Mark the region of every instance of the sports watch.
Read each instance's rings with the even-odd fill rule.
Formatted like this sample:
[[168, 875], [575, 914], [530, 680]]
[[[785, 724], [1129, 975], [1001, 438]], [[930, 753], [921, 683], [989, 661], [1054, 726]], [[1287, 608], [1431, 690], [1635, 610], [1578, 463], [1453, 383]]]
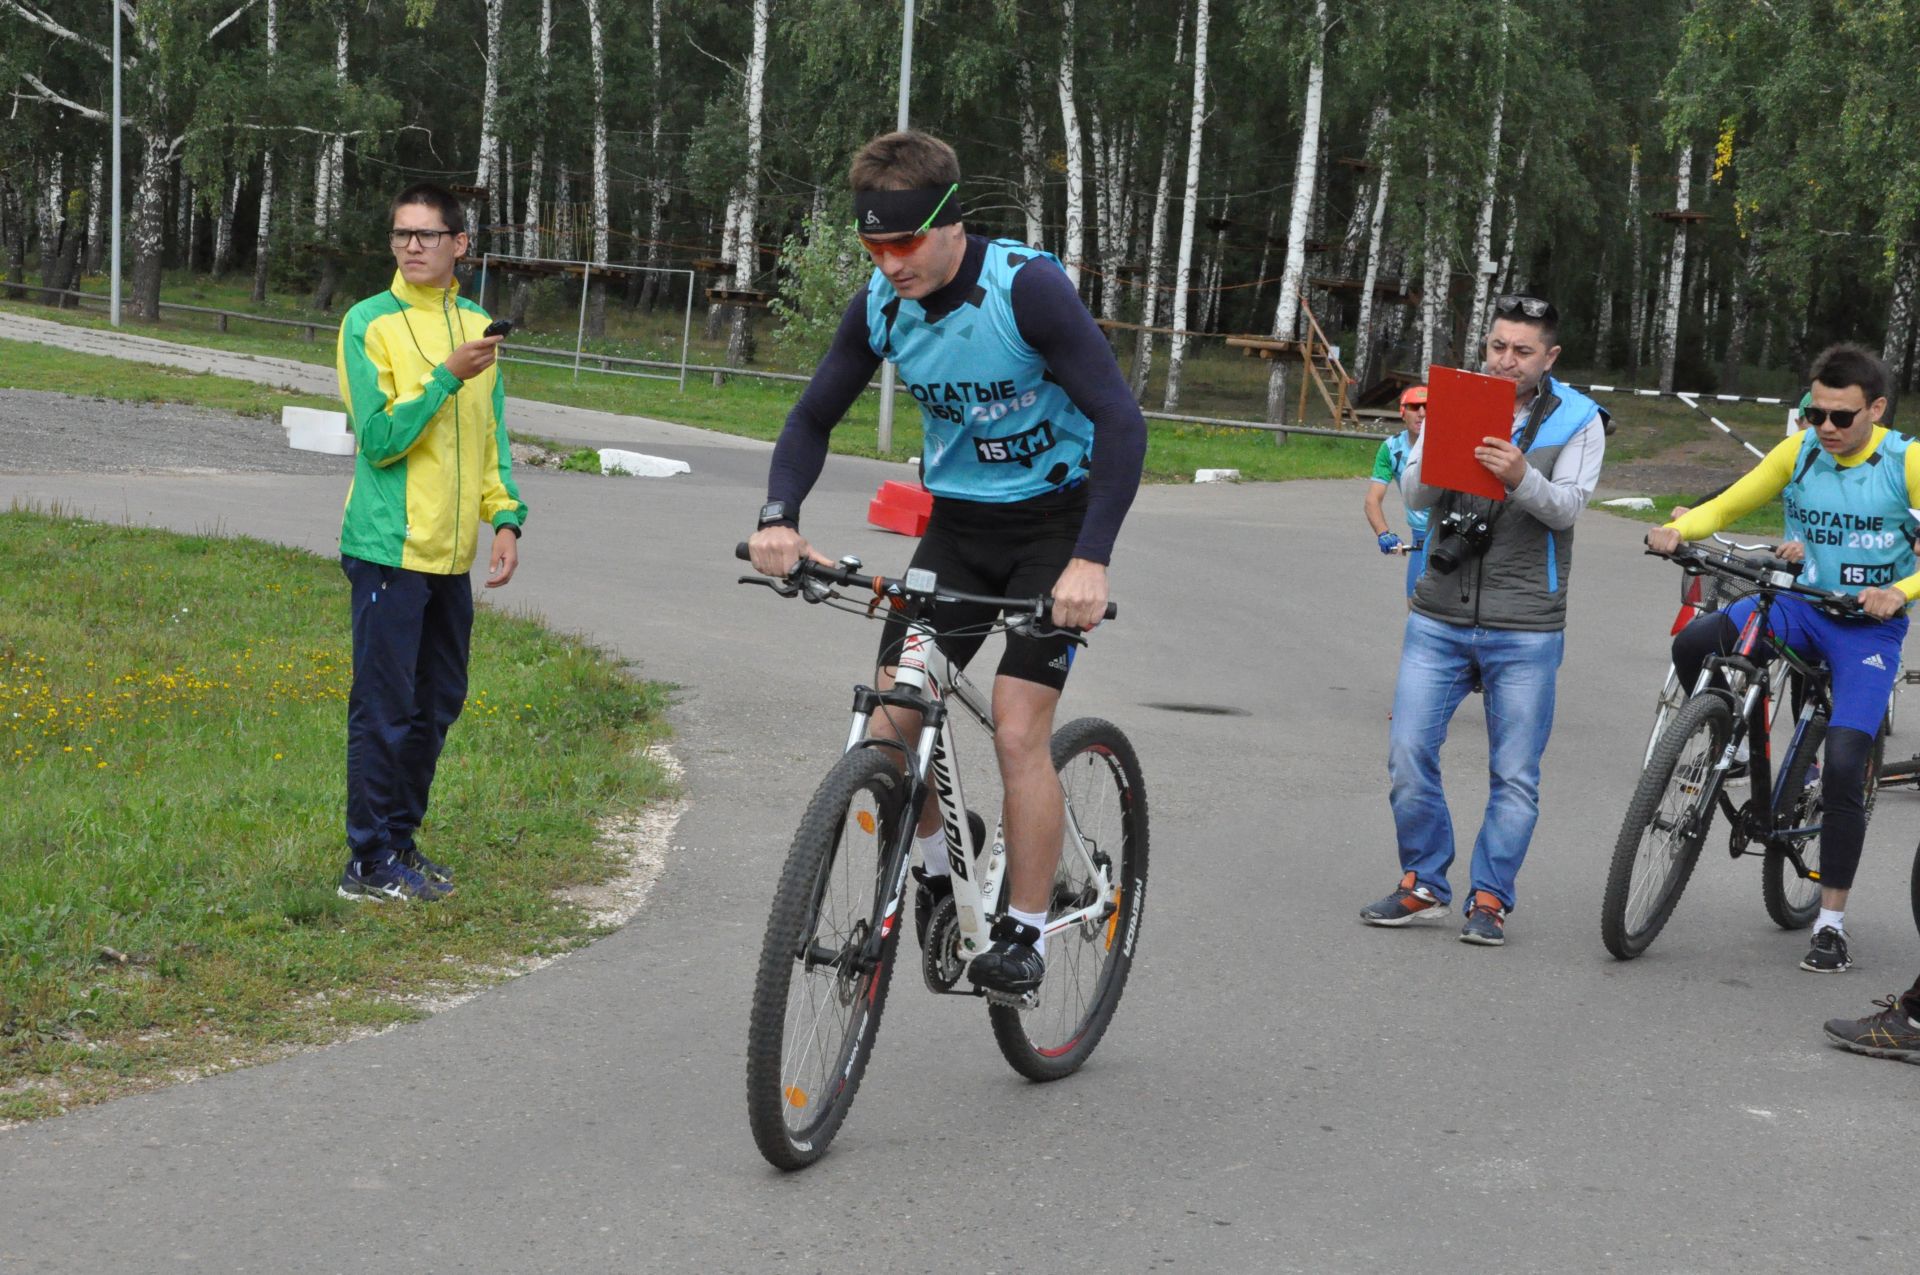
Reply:
[[760, 510], [757, 525], [758, 530], [777, 525], [797, 526], [797, 511], [785, 501], [769, 501]]

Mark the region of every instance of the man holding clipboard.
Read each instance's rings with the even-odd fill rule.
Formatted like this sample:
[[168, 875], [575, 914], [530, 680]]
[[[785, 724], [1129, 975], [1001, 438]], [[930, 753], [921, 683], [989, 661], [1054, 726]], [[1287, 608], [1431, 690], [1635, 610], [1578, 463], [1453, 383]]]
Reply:
[[1531, 296], [1498, 297], [1485, 348], [1484, 375], [1432, 368], [1427, 425], [1402, 478], [1409, 508], [1429, 510], [1428, 563], [1410, 601], [1392, 717], [1389, 768], [1401, 877], [1397, 889], [1360, 911], [1365, 923], [1390, 927], [1447, 915], [1453, 893], [1447, 876], [1455, 851], [1452, 823], [1441, 781], [1439, 754], [1453, 713], [1477, 679], [1484, 687], [1490, 751], [1490, 793], [1471, 861], [1471, 886], [1461, 940], [1490, 947], [1505, 943], [1505, 917], [1515, 904], [1515, 881], [1537, 820], [1540, 762], [1552, 727], [1557, 671], [1562, 655], [1575, 520], [1595, 490], [1604, 456], [1607, 413], [1590, 399], [1548, 375], [1558, 355], [1557, 313], [1549, 301]]

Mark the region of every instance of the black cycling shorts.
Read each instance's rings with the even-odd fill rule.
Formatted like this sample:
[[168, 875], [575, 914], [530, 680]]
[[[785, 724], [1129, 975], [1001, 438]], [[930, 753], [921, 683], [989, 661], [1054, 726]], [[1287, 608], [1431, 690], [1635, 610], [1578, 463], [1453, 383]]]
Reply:
[[[1087, 509], [1087, 490], [1084, 483], [1019, 502], [999, 504], [936, 498], [927, 528], [910, 566], [935, 572], [939, 585], [965, 593], [1016, 598], [1049, 596], [1072, 556]], [[1062, 690], [1077, 647], [1064, 635], [1036, 639], [1009, 633], [997, 674]], [[997, 609], [978, 605], [937, 603], [931, 617], [940, 647], [956, 667], [964, 668], [984, 643], [984, 629], [998, 617]], [[877, 662], [883, 668], [894, 670], [905, 635], [905, 621], [895, 611], [886, 621]]]

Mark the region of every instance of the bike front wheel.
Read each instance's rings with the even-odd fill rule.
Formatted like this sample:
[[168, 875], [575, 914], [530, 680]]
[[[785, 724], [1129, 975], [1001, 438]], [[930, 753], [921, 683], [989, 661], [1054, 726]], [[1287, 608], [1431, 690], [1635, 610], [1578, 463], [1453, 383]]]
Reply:
[[1602, 936], [1609, 953], [1624, 961], [1642, 954], [1666, 924], [1692, 872], [1712, 819], [1711, 774], [1732, 732], [1731, 710], [1718, 695], [1694, 696], [1674, 714], [1639, 779], [1616, 842], [1602, 908]]
[[1100, 899], [1100, 873], [1117, 888], [1108, 906], [1067, 927], [1049, 930], [1046, 952], [1047, 970], [1037, 1007], [1030, 1009], [990, 1004], [989, 1015], [997, 1043], [1011, 1067], [1033, 1081], [1055, 1081], [1079, 1069], [1105, 1034], [1130, 973], [1144, 910], [1149, 850], [1147, 798], [1135, 749], [1118, 727], [1100, 719], [1082, 718], [1058, 728], [1051, 741], [1052, 758], [1062, 786], [1067, 811], [1063, 843], [1048, 910], [1050, 920], [1089, 908]]
[[791, 845], [770, 912], [752, 1001], [747, 1052], [748, 1115], [755, 1142], [770, 1164], [789, 1170], [807, 1166], [824, 1154], [847, 1115], [869, 1061], [885, 1002], [899, 937], [899, 913], [887, 909], [906, 832], [906, 781], [891, 758], [876, 749], [857, 749], [844, 755], [816, 790]]

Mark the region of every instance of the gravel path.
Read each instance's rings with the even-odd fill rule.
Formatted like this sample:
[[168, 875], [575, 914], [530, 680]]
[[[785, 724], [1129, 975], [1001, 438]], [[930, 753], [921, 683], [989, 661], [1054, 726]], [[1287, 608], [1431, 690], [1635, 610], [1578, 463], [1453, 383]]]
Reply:
[[278, 421], [177, 404], [143, 404], [38, 391], [0, 389], [0, 473], [139, 473], [172, 474], [267, 473], [351, 477], [353, 458], [292, 450]]

